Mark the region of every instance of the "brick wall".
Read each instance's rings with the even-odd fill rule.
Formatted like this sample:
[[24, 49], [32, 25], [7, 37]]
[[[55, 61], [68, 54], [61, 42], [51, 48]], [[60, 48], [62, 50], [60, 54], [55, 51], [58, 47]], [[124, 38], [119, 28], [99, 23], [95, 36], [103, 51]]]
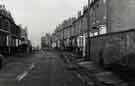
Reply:
[[108, 24], [109, 32], [115, 32], [125, 30], [127, 30], [135, 27], [135, 0], [107, 0], [107, 5], [108, 3], [107, 7], [108, 19]]

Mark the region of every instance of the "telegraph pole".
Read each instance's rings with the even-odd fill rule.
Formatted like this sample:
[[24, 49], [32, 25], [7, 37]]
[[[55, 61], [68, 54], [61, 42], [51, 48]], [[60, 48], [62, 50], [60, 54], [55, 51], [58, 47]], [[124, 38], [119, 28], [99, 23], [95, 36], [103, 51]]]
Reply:
[[63, 28], [63, 40], [62, 45], [63, 51], [65, 49], [64, 38], [64, 29], [66, 28]]
[[87, 31], [87, 49], [86, 47], [87, 51], [87, 54], [86, 59], [89, 60], [90, 58], [91, 45], [90, 38], [90, 0], [88, 0], [88, 12], [87, 17], [88, 15], [87, 20], [87, 26], [88, 24]]

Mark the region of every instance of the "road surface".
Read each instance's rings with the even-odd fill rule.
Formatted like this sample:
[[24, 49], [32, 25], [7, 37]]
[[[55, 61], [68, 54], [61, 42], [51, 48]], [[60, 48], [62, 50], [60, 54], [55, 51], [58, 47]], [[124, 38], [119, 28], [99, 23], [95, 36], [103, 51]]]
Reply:
[[81, 82], [75, 75], [72, 71], [66, 69], [66, 64], [64, 64], [62, 60], [59, 58], [59, 54], [56, 52], [55, 51], [51, 52], [47, 52], [41, 51], [41, 52], [34, 54], [19, 58], [16, 58], [16, 60], [6, 65], [5, 66], [0, 72], [0, 86], [83, 86]]

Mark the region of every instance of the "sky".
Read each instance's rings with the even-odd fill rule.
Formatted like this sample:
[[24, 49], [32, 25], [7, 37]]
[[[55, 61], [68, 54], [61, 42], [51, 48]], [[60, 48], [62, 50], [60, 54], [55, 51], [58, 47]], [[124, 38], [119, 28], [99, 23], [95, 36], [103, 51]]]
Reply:
[[87, 4], [87, 0], [1, 0], [1, 2], [5, 4], [7, 9], [10, 11], [17, 25], [18, 24], [22, 24], [23, 27], [27, 26], [28, 28], [28, 34], [29, 38], [32, 42], [32, 44], [36, 45], [40, 44], [40, 39], [44, 34], [48, 32], [52, 33], [55, 29], [55, 27], [59, 24], [65, 19], [70, 18], [68, 17], [73, 17], [77, 15], [77, 12], [83, 9], [83, 6]]

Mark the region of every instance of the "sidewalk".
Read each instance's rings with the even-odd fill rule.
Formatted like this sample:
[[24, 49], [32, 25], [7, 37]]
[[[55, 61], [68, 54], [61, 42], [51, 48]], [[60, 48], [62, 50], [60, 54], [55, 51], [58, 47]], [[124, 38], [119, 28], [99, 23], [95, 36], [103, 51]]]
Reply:
[[[119, 79], [120, 78], [113, 73], [114, 72], [107, 71], [95, 64], [94, 62], [90, 61], [85, 61], [76, 55], [72, 54], [73, 53], [64, 52], [61, 57], [62, 57], [62, 58], [64, 61], [65, 62], [69, 65], [68, 68], [69, 69], [73, 71], [76, 71], [76, 76], [77, 74], [78, 78], [82, 80], [82, 81], [85, 85], [86, 86], [128, 86], [128, 84], [123, 81]], [[80, 59], [77, 59], [78, 58]]]
[[9, 56], [5, 58], [6, 60], [5, 64], [7, 64], [11, 62], [17, 61], [19, 59], [29, 57], [29, 55], [33, 55], [31, 54], [19, 54], [21, 55], [17, 54], [19, 55]]

